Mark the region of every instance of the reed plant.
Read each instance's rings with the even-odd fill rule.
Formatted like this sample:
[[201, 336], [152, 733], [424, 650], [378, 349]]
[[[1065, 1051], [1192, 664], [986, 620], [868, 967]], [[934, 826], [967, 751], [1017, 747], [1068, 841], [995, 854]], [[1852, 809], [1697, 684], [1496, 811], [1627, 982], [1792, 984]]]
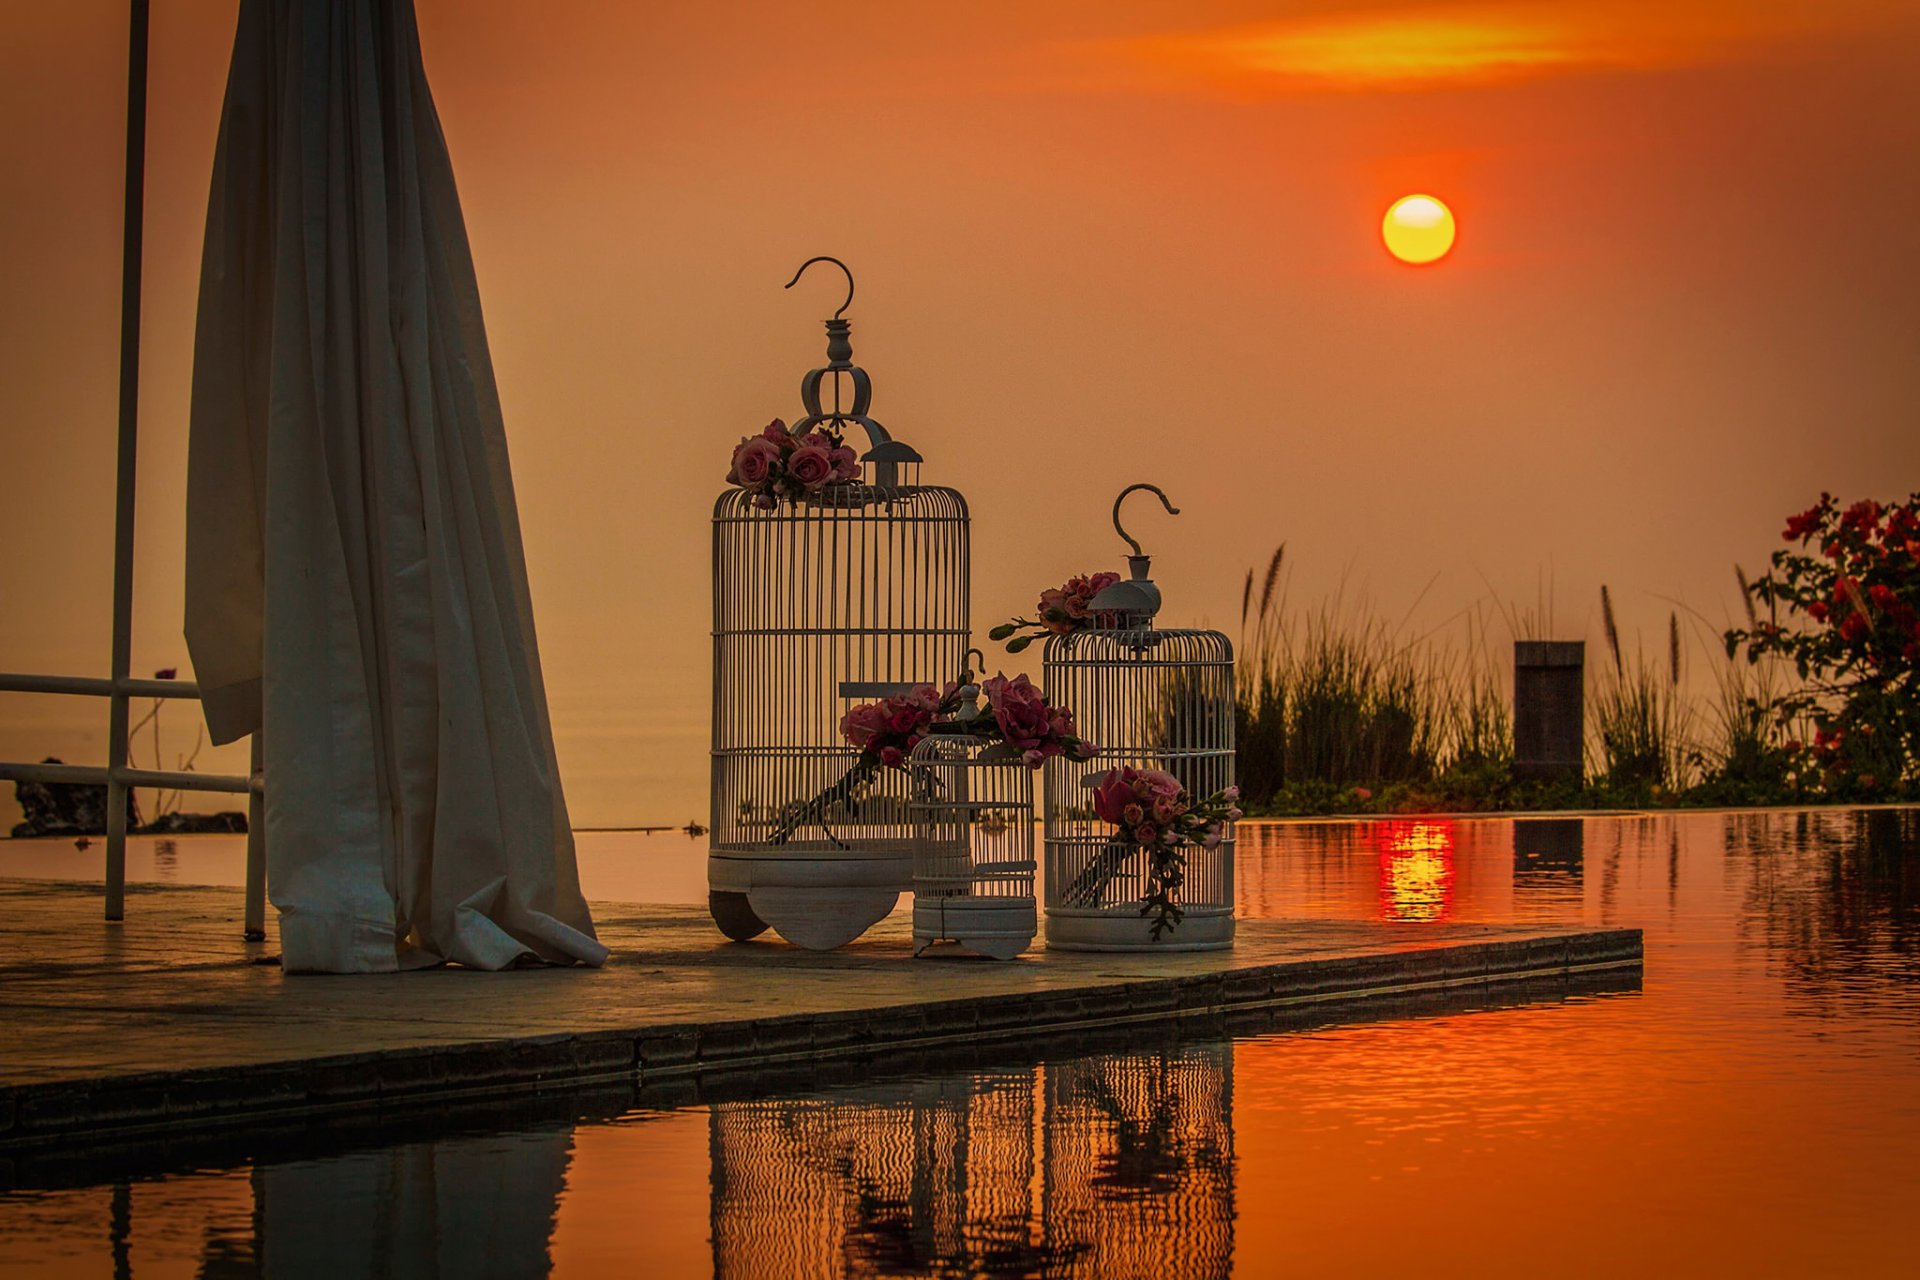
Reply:
[[1511, 719], [1498, 675], [1484, 662], [1462, 657], [1436, 636], [1411, 634], [1404, 619], [1397, 625], [1371, 612], [1364, 601], [1348, 602], [1344, 590], [1304, 615], [1289, 611], [1284, 544], [1269, 558], [1263, 575], [1249, 569], [1243, 590], [1237, 711], [1238, 779], [1244, 796], [1255, 805], [1270, 805], [1283, 793], [1327, 795], [1345, 788], [1429, 783], [1460, 763], [1511, 762]]
[[1694, 714], [1682, 687], [1684, 659], [1677, 613], [1670, 614], [1665, 663], [1650, 660], [1638, 644], [1629, 659], [1621, 642], [1609, 588], [1601, 586], [1602, 626], [1609, 663], [1602, 663], [1589, 684], [1589, 760], [1596, 783], [1623, 800], [1649, 797], [1685, 786], [1692, 780]]

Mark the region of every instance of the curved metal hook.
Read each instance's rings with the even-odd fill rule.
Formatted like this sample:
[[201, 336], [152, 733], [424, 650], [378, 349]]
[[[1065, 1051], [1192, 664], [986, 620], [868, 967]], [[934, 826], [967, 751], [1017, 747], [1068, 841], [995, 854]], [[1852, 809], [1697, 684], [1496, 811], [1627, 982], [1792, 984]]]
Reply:
[[803, 263], [783, 288], [790, 289], [796, 284], [807, 269], [813, 264], [823, 262], [831, 263], [840, 268], [847, 278], [848, 288], [846, 299], [832, 317], [837, 320], [851, 304], [854, 297], [854, 281], [849, 268], [837, 258], [825, 255], [818, 255]]
[[1175, 515], [1181, 514], [1158, 486], [1146, 483], [1137, 483], [1128, 486], [1121, 491], [1114, 504], [1112, 522], [1117, 532], [1131, 547], [1133, 555], [1138, 556], [1144, 554], [1140, 545], [1120, 524], [1120, 514], [1121, 506], [1125, 498], [1135, 491], [1149, 491], [1159, 497], [1168, 514]]

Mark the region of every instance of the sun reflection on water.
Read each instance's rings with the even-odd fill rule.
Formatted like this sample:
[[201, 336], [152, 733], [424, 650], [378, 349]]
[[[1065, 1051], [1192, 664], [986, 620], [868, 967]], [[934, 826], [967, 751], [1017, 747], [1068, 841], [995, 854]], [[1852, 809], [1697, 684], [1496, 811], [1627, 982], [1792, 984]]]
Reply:
[[1447, 821], [1414, 821], [1383, 824], [1376, 833], [1380, 864], [1380, 914], [1383, 919], [1396, 922], [1430, 922], [1444, 920], [1451, 914], [1454, 886], [1454, 825]]

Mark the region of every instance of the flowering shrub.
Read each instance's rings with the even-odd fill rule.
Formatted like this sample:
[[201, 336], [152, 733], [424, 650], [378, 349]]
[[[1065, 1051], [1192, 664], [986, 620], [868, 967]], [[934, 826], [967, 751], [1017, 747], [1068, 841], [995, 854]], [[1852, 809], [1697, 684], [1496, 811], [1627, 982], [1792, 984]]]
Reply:
[[1049, 634], [1066, 634], [1093, 625], [1096, 619], [1090, 608], [1092, 599], [1103, 589], [1119, 581], [1119, 575], [1111, 571], [1072, 577], [1059, 587], [1042, 591], [1036, 607], [1036, 619], [1017, 618], [992, 629], [989, 634], [990, 640], [1005, 641], [1009, 653], [1019, 653], [1037, 639]]
[[1149, 932], [1155, 941], [1178, 926], [1183, 914], [1174, 898], [1184, 882], [1187, 849], [1196, 845], [1212, 850], [1223, 841], [1227, 824], [1240, 818], [1238, 787], [1229, 787], [1202, 800], [1196, 800], [1170, 772], [1125, 766], [1109, 770], [1095, 787], [1093, 804], [1099, 817], [1120, 829], [1119, 839], [1146, 851], [1151, 861], [1141, 916], [1156, 916]]
[[886, 768], [906, 769], [911, 752], [936, 723], [954, 726], [955, 733], [983, 742], [1004, 742], [1020, 750], [1025, 766], [1037, 769], [1046, 759], [1063, 754], [1075, 760], [1089, 760], [1099, 752], [1096, 745], [1078, 736], [1072, 711], [1050, 705], [1025, 674], [1009, 678], [1001, 674], [975, 684], [966, 672], [960, 681], [949, 682], [943, 691], [928, 683], [898, 695], [848, 708], [839, 726], [843, 738], [860, 752], [845, 775], [810, 801], [790, 807], [776, 823], [768, 842], [781, 846], [805, 824], [824, 824], [832, 809], [853, 800]]
[[790, 433], [781, 419], [772, 420], [758, 436], [744, 437], [734, 451], [727, 481], [752, 493], [754, 506], [771, 510], [781, 498], [800, 499], [814, 494], [827, 484], [857, 479], [861, 471], [854, 450], [844, 445], [839, 435], [820, 427], [798, 436]]
[[[1920, 753], [1920, 563], [1920, 493], [1889, 507], [1868, 498], [1843, 509], [1825, 492], [1818, 503], [1788, 520], [1782, 538], [1797, 547], [1774, 552], [1770, 572], [1749, 584], [1749, 627], [1729, 631], [1725, 638], [1730, 658], [1744, 646], [1750, 663], [1772, 654], [1791, 662], [1804, 683], [1797, 691], [1774, 700], [1771, 707], [1799, 782], [1841, 796], [1868, 797], [1896, 792], [1916, 782], [1916, 755]], [[1810, 743], [1792, 735], [1804, 724], [1814, 729]]]

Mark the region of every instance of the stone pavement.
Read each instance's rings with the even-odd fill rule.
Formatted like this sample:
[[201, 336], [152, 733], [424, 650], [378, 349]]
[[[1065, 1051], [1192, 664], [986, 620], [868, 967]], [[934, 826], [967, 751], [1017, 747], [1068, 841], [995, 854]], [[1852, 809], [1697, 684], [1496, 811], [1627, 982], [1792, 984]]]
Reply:
[[1012, 963], [911, 957], [909, 916], [898, 912], [856, 943], [833, 953], [807, 953], [767, 935], [749, 944], [726, 944], [699, 908], [595, 903], [596, 925], [614, 955], [604, 968], [481, 973], [454, 969], [355, 977], [285, 976], [271, 960], [277, 944], [241, 942], [239, 890], [129, 885], [126, 922], [102, 922], [98, 886], [0, 879], [0, 1148], [95, 1135], [227, 1124], [430, 1098], [447, 1099], [597, 1080], [642, 1080], [873, 1057], [945, 1044], [1015, 1042], [1084, 1029], [1258, 1009], [1401, 998], [1413, 992], [1497, 987], [1529, 976], [1639, 970], [1640, 931], [1469, 924], [1398, 925], [1320, 920], [1241, 922], [1235, 949], [1213, 953], [1099, 954], [1034, 951]]

